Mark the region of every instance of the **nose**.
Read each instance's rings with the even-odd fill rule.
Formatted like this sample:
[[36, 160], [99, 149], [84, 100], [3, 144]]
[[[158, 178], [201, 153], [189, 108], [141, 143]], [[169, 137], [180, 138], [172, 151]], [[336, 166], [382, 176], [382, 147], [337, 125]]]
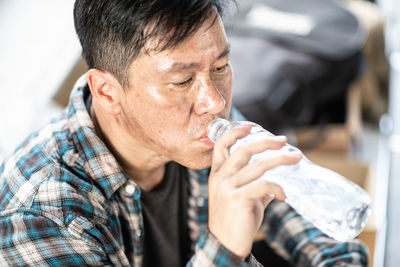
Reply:
[[196, 101], [194, 105], [194, 109], [197, 114], [200, 115], [207, 113], [216, 114], [220, 113], [225, 107], [226, 101], [224, 97], [218, 89], [214, 86], [213, 82], [209, 80], [201, 83], [198, 92]]

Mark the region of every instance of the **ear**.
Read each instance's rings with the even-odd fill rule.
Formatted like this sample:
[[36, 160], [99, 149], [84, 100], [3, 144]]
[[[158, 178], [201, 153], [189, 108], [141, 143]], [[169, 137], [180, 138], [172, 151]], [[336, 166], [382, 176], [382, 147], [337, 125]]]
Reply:
[[111, 73], [97, 69], [90, 69], [87, 73], [87, 81], [92, 94], [93, 99], [106, 111], [113, 115], [118, 115], [121, 111], [119, 99], [119, 95], [122, 91], [122, 87], [116, 78]]

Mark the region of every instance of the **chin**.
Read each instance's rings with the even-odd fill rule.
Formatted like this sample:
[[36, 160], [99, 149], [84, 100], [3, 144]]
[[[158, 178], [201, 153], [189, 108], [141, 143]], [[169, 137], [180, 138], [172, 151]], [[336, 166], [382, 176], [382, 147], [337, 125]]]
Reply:
[[176, 161], [180, 164], [188, 168], [195, 170], [200, 170], [208, 168], [211, 166], [212, 157], [212, 153], [208, 153], [207, 155], [203, 155], [199, 157], [189, 158], [189, 157], [179, 162], [180, 161]]
[[196, 164], [198, 165], [194, 165], [190, 167], [187, 167], [194, 170], [200, 170], [210, 168], [211, 164], [203, 165]]

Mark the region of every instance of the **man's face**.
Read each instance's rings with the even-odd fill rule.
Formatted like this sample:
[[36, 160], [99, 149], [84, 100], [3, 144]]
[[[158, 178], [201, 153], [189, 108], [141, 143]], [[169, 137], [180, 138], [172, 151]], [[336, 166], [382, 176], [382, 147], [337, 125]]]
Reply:
[[207, 127], [215, 117], [228, 117], [231, 103], [232, 83], [233, 76], [229, 60], [229, 47], [221, 20], [219, 16], [211, 26], [214, 18], [210, 18], [195, 34], [176, 48], [159, 52], [153, 52], [145, 53], [133, 62], [129, 71], [130, 87], [126, 92], [121, 102], [123, 123], [129, 132], [129, 136], [152, 152], [161, 159], [166, 161], [173, 160], [189, 168], [200, 169], [210, 166], [213, 146], [207, 137]]

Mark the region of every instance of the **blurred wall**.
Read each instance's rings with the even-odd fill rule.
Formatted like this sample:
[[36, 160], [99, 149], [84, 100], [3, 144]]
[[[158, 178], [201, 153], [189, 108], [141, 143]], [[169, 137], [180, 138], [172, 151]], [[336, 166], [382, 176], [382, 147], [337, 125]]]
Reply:
[[65, 80], [69, 75], [74, 66], [78, 64], [81, 52], [79, 43], [74, 30], [73, 21], [73, 0], [0, 0], [0, 117], [0, 159], [11, 152], [30, 132], [40, 127], [61, 111], [62, 105], [54, 101], [54, 97], [63, 85]]

